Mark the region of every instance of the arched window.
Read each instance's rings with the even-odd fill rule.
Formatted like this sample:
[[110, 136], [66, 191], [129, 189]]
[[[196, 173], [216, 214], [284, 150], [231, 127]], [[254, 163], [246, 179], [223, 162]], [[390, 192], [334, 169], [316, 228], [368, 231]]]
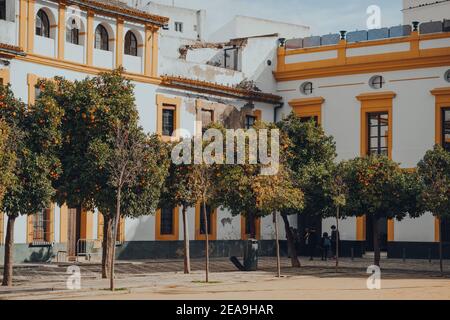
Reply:
[[50, 38], [50, 24], [48, 16], [43, 10], [39, 10], [37, 14], [36, 21], [36, 35], [48, 38]]
[[80, 31], [77, 27], [77, 24], [75, 19], [73, 19], [70, 27], [69, 25], [66, 31], [66, 41], [73, 44], [78, 45], [79, 45], [79, 35]]
[[132, 31], [128, 31], [125, 37], [125, 53], [126, 55], [137, 56], [138, 54], [138, 44], [137, 39], [133, 32]]
[[0, 20], [6, 20], [6, 0], [0, 0]]
[[100, 25], [98, 25], [95, 32], [95, 48], [98, 49], [102, 50], [109, 51], [109, 36], [107, 31], [104, 26]]

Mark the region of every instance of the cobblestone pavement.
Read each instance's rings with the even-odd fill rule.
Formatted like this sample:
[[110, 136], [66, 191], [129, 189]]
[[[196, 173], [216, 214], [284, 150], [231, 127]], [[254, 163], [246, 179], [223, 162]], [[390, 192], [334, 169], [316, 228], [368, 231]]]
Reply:
[[[163, 260], [119, 261], [116, 265], [116, 274], [118, 286], [124, 288], [136, 290], [144, 290], [144, 288], [168, 288], [174, 291], [177, 286], [181, 284], [189, 286], [203, 280], [204, 259], [193, 259], [191, 263], [193, 272], [190, 276], [183, 275], [183, 260]], [[68, 277], [67, 268], [70, 264], [35, 264], [33, 265], [17, 265], [14, 270], [14, 288], [0, 288], [0, 299], [15, 298], [53, 298], [58, 297], [59, 291], [62, 295], [67, 294], [66, 283]], [[302, 268], [290, 268], [290, 259], [282, 258], [282, 275], [288, 278], [306, 277], [332, 281], [341, 279], [344, 283], [350, 279], [363, 283], [368, 276], [366, 270], [372, 263], [372, 259], [341, 259], [339, 269], [335, 270], [335, 262], [331, 260], [326, 262], [318, 260], [310, 261], [305, 258], [301, 258]], [[445, 269], [444, 278], [440, 274], [438, 261], [429, 262], [425, 260], [393, 260], [383, 259], [382, 264], [382, 279], [429, 281], [444, 281], [445, 285], [450, 285], [450, 261], [444, 261]], [[258, 272], [247, 273], [238, 271], [227, 258], [211, 259], [211, 267], [212, 279], [232, 284], [238, 284], [272, 278], [276, 271], [276, 258], [263, 257], [259, 259]], [[84, 290], [88, 292], [93, 290], [97, 292], [108, 287], [108, 282], [101, 279], [101, 266], [97, 264], [87, 264], [79, 263]], [[47, 297], [50, 291], [55, 293]]]

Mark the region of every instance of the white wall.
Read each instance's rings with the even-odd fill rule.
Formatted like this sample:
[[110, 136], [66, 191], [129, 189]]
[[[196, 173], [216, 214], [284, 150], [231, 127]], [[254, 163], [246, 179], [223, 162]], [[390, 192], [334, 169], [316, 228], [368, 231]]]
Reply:
[[407, 218], [401, 221], [394, 221], [394, 241], [422, 242], [435, 242], [435, 233], [431, 231], [433, 231], [435, 227], [435, 219], [433, 215], [429, 213], [415, 219]]

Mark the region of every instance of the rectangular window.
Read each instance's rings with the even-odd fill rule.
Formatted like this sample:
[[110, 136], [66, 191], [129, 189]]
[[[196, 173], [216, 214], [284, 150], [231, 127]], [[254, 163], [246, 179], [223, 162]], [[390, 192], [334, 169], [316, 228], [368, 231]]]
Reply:
[[178, 32], [182, 33], [183, 31], [183, 23], [181, 22], [175, 22], [175, 31]]
[[0, 20], [6, 20], [6, 0], [0, 0]]
[[[203, 204], [201, 204], [200, 211], [200, 234], [202, 235], [206, 234], [206, 231], [204, 213]], [[212, 231], [211, 218], [213, 212], [212, 208], [208, 205], [206, 205], [206, 212], [208, 228], [208, 235], [210, 235], [212, 234], [211, 229]]]
[[388, 156], [388, 151], [389, 147], [388, 143], [389, 137], [389, 117], [387, 112], [377, 112], [373, 113], [367, 113], [368, 121], [368, 155], [383, 155]]
[[450, 152], [450, 108], [443, 108], [442, 111], [442, 145], [444, 149]]
[[170, 207], [165, 207], [167, 208], [161, 208], [161, 213], [160, 234], [162, 235], [170, 235], [174, 234], [174, 208]]
[[212, 110], [208, 110], [202, 109], [201, 111], [202, 129], [202, 133], [206, 133], [205, 132], [208, 127], [213, 121], [213, 112]]
[[306, 117], [301, 117], [300, 120], [302, 123], [306, 123], [311, 121], [312, 119], [316, 124], [317, 126], [318, 124], [318, 116], [308, 116]]
[[71, 28], [69, 27], [67, 28], [66, 29], [66, 41], [73, 44], [78, 45], [79, 45], [79, 29], [75, 28]]
[[253, 116], [247, 115], [245, 119], [245, 129], [249, 130], [249, 129], [253, 128], [253, 127], [255, 124], [257, 120], [257, 117]]
[[33, 226], [33, 243], [46, 243], [51, 242], [51, 232], [50, 228], [51, 224], [51, 209], [46, 209], [37, 213], [32, 216]]
[[173, 133], [175, 129], [175, 107], [164, 106], [162, 114], [162, 135], [165, 136], [172, 136]]

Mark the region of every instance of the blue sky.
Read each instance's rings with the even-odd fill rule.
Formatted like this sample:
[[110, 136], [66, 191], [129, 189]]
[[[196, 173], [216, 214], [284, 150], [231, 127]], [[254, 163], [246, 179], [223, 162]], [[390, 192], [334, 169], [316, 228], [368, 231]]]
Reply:
[[307, 25], [311, 26], [311, 34], [318, 35], [337, 32], [343, 29], [348, 31], [366, 29], [366, 22], [367, 18], [366, 11], [367, 7], [371, 5], [378, 5], [381, 9], [381, 19], [382, 26], [390, 26], [402, 24], [402, 16], [401, 12], [402, 0], [345, 0], [341, 1], [337, 0], [230, 0], [226, 1], [222, 0], [152, 0], [155, 2], [166, 4], [170, 4], [174, 1], [176, 6], [198, 9], [206, 9], [208, 13], [207, 22], [211, 30], [215, 30], [228, 21], [235, 15], [245, 15]]

